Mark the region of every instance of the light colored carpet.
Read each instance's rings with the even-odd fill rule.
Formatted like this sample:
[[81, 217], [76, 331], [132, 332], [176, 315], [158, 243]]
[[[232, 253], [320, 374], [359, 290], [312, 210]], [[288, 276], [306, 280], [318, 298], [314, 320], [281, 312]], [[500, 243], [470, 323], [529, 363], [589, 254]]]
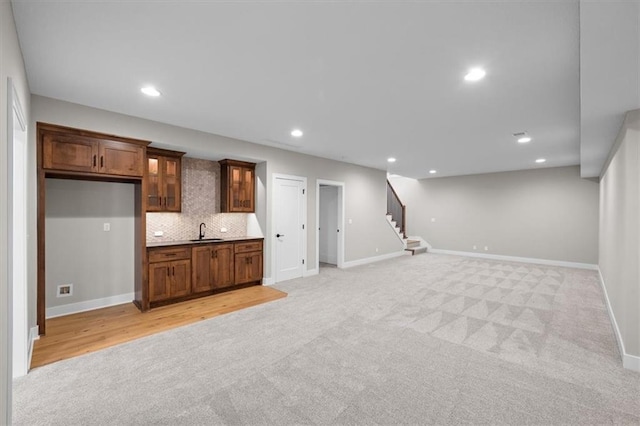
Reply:
[[98, 352], [39, 368], [14, 383], [14, 420], [18, 425], [63, 424], [368, 424], [640, 424], [640, 374], [623, 369], [595, 271], [580, 270], [429, 254], [399, 258], [346, 270], [323, 268], [319, 276], [290, 281], [276, 287], [290, 294], [287, 298], [149, 337]]

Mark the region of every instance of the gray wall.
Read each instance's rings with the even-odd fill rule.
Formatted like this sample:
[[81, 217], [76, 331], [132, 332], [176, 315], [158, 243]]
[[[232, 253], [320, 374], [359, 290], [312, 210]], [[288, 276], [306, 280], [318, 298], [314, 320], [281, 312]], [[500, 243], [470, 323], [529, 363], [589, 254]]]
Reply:
[[590, 180], [580, 179], [579, 167], [549, 168], [465, 176], [416, 180], [404, 178], [390, 178], [402, 202], [407, 205], [407, 219], [408, 235], [421, 236], [435, 248], [441, 249], [542, 259], [596, 264], [598, 259], [598, 184]]
[[[34, 95], [32, 99], [32, 130], [38, 121], [51, 123], [153, 141], [154, 146], [185, 151], [190, 157], [214, 160], [229, 158], [266, 163], [259, 166], [258, 175], [266, 190], [258, 195], [266, 200], [266, 210], [259, 209], [257, 216], [262, 225], [265, 221], [265, 277], [271, 277], [272, 251], [270, 237], [273, 233], [271, 221], [272, 179], [273, 174], [287, 174], [307, 177], [307, 229], [312, 230], [316, 228], [315, 207], [316, 178], [345, 182], [346, 217], [352, 219], [352, 224], [347, 224], [345, 231], [345, 260], [350, 261], [397, 252], [403, 247], [385, 220], [386, 204], [386, 173], [383, 171], [278, 149], [129, 116]], [[315, 232], [307, 232], [307, 268], [312, 269], [316, 264]], [[29, 314], [35, 324], [35, 288], [30, 303], [34, 311]], [[30, 194], [35, 206], [35, 186]], [[31, 139], [35, 147], [35, 138], [32, 132]]]
[[[22, 105], [27, 121], [30, 116], [30, 93], [27, 82], [25, 69], [17, 37], [10, 1], [1, 1], [0, 6], [0, 207], [0, 349], [0, 424], [11, 424], [11, 361], [12, 347], [11, 336], [12, 324], [10, 300], [10, 288], [7, 275], [8, 265], [8, 228], [8, 169], [7, 146], [8, 122], [7, 97], [7, 78], [12, 78]], [[33, 226], [29, 237], [31, 243], [34, 233]], [[30, 284], [35, 289], [35, 283], [30, 280]]]
[[[46, 307], [49, 308], [134, 292], [134, 184], [50, 179], [46, 179], [45, 258], [46, 262]], [[66, 297], [56, 297], [57, 286], [62, 284], [73, 284], [73, 295]], [[110, 231], [104, 232], [103, 223], [110, 223]]]
[[626, 120], [611, 154], [610, 159], [602, 174], [600, 185], [600, 228], [599, 265], [613, 315], [617, 323], [624, 348], [627, 354], [640, 357], [640, 229], [639, 225], [640, 211], [640, 109], [627, 114]]

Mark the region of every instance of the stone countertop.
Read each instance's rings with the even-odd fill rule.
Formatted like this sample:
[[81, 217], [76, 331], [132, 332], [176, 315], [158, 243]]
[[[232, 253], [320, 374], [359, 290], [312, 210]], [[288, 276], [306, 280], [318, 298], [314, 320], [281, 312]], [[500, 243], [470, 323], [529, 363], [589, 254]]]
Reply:
[[190, 245], [210, 243], [210, 244], [215, 243], [233, 242], [249, 240], [255, 240], [257, 239], [262, 240], [265, 238], [261, 237], [243, 236], [241, 237], [235, 237], [223, 238], [219, 240], [213, 241], [205, 239], [206, 240], [199, 241], [181, 240], [173, 241], [151, 242], [147, 242], [146, 248], [165, 247], [181, 245]]

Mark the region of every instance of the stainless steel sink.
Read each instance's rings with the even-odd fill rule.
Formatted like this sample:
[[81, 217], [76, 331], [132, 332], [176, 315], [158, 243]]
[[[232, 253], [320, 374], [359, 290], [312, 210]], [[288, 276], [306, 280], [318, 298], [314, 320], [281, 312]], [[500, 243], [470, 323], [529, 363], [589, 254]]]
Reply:
[[223, 239], [221, 238], [206, 238], [202, 239], [192, 239], [189, 241], [196, 242], [210, 242], [223, 241]]

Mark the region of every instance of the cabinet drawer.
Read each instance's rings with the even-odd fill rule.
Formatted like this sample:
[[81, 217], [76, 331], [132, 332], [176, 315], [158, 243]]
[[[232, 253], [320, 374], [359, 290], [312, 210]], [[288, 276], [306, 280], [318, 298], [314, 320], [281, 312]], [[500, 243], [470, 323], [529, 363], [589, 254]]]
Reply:
[[250, 241], [252, 242], [247, 242], [235, 243], [235, 253], [240, 253], [256, 251], [261, 251], [262, 249], [262, 241]]
[[156, 250], [149, 250], [148, 255], [148, 263], [160, 262], [183, 259], [190, 259], [190, 247], [178, 247], [180, 248], [175, 248]]

